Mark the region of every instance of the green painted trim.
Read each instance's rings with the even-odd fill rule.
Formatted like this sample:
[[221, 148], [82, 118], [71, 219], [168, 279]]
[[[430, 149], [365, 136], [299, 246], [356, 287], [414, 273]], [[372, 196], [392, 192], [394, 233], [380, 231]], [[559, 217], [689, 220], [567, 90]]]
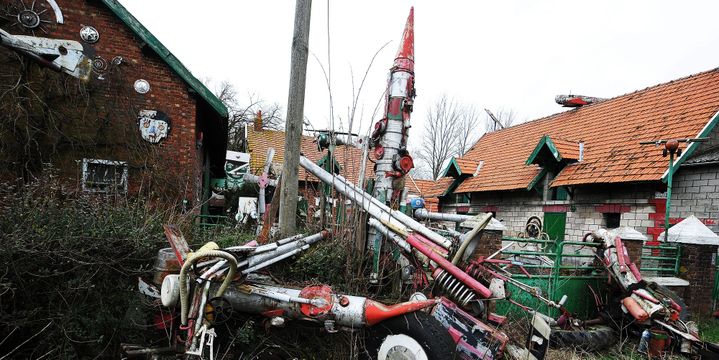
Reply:
[[548, 170], [544, 168], [542, 168], [540, 172], [535, 176], [529, 184], [526, 189], [528, 191], [532, 190], [537, 183], [547, 174]]
[[445, 168], [440, 176], [440, 178], [448, 176], [447, 175], [447, 174], [453, 165], [458, 174], [458, 176], [462, 176], [461, 170], [457, 162], [455, 157], [452, 157], [450, 162]]
[[105, 5], [120, 19], [146, 44], [152, 48], [165, 63], [195, 91], [206, 101], [219, 116], [223, 118], [228, 118], [228, 110], [219, 98], [218, 98], [183, 65], [172, 53], [123, 6], [116, 0], [101, 0]]
[[454, 180], [447, 188], [443, 193], [436, 196], [437, 198], [444, 197], [449, 195], [454, 194], [454, 190], [458, 187], [460, 183], [464, 181], [464, 178], [459, 177], [454, 179]]
[[542, 148], [546, 145], [557, 162], [560, 162], [562, 159], [561, 155], [555, 145], [552, 141], [548, 135], [544, 135], [539, 142], [525, 163], [525, 165], [531, 165], [538, 155]]
[[[689, 145], [679, 158], [675, 160], [672, 173], [676, 173], [677, 169], [682, 165], [685, 160], [692, 156], [695, 151], [702, 144], [697, 142], [693, 142], [689, 144]], [[696, 137], [700, 138], [709, 136], [719, 122], [719, 110], [709, 121]], [[661, 178], [662, 182], [666, 183], [668, 179], [668, 175], [669, 169], [667, 169]]]

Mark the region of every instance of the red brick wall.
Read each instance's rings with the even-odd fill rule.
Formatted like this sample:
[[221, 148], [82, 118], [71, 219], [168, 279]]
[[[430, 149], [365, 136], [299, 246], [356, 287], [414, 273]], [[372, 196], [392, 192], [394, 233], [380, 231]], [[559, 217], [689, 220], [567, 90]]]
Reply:
[[[83, 157], [94, 158], [98, 157], [128, 161], [130, 165], [129, 187], [131, 192], [154, 185], [154, 191], [161, 191], [166, 186], [178, 191], [196, 206], [200, 189], [202, 156], [196, 146], [196, 122], [197, 112], [196, 101], [189, 93], [187, 84], [176, 74], [149, 47], [143, 51], [141, 42], [128, 27], [101, 3], [82, 0], [66, 0], [59, 3], [64, 16], [64, 24], [52, 24], [47, 27], [48, 33], [37, 36], [78, 41], [86, 47], [86, 52], [102, 57], [109, 63], [118, 55], [125, 60], [117, 69], [109, 65], [113, 74], [99, 81], [94, 74], [87, 86], [93, 90], [89, 95], [92, 103], [105, 108], [99, 109], [100, 113], [124, 113], [119, 118], [122, 123], [113, 125], [124, 127], [128, 134], [139, 137], [136, 115], [139, 110], [146, 109], [162, 111], [168, 115], [171, 122], [170, 135], [159, 143], [148, 147], [145, 155], [140, 152], [132, 154], [121, 145], [97, 151], [58, 157], [59, 164], [69, 181], [77, 181], [78, 166], [73, 161]], [[83, 25], [92, 26], [98, 30], [100, 38], [96, 44], [87, 44], [80, 39], [79, 32]], [[134, 81], [141, 78], [147, 80], [151, 86], [151, 91], [143, 96], [132, 90]], [[11, 34], [24, 34], [18, 27], [6, 28]], [[172, 175], [167, 177], [158, 177], [159, 172]]]

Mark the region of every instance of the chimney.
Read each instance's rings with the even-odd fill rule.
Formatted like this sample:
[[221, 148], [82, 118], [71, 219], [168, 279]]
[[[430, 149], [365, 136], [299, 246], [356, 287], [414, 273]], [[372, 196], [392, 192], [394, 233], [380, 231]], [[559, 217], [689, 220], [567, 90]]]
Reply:
[[578, 161], [581, 162], [583, 161], [584, 153], [584, 143], [585, 142], [581, 141], [579, 143], [579, 157]]
[[256, 132], [260, 132], [263, 130], [263, 126], [262, 115], [261, 110], [258, 110], [254, 120], [254, 131]]

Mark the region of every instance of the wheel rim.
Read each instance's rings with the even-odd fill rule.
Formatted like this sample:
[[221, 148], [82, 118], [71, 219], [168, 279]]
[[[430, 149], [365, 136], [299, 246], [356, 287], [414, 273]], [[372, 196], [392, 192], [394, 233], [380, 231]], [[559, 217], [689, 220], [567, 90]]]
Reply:
[[380, 347], [378, 354], [378, 360], [428, 360], [427, 354], [422, 346], [416, 340], [409, 336], [402, 334], [390, 335], [385, 338]]

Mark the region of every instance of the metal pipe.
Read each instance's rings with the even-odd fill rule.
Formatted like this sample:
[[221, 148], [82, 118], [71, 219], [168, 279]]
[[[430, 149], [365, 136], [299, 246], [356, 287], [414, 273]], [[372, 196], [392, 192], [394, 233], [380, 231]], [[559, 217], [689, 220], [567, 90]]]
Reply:
[[395, 242], [398, 246], [404, 250], [409, 253], [412, 249], [408, 243], [404, 239], [398, 235], [390, 231], [390, 229], [383, 225], [380, 221], [375, 218], [369, 218], [369, 225], [378, 230], [381, 234]]
[[305, 245], [310, 245], [322, 239], [329, 237], [329, 231], [324, 230], [320, 232], [295, 241], [284, 244], [271, 251], [268, 251], [261, 254], [249, 257], [246, 259], [239, 262], [238, 267], [247, 266], [251, 267], [296, 249], [301, 248]]
[[475, 291], [476, 291], [484, 298], [490, 298], [492, 294], [491, 291], [468, 274], [438, 254], [429, 249], [419, 240], [420, 235], [414, 234], [410, 234], [406, 240], [409, 244], [429, 258], [454, 277]]
[[263, 262], [250, 267], [240, 272], [245, 275], [268, 266], [280, 261], [297, 254], [305, 250], [309, 249], [310, 245], [306, 243], [306, 245], [275, 257]]
[[473, 218], [474, 216], [458, 214], [453, 214], [434, 212], [430, 212], [426, 209], [423, 208], [415, 210], [414, 215], [417, 219], [426, 220], [447, 221], [460, 223], [469, 220]]
[[224, 297], [234, 309], [243, 313], [261, 314], [269, 310], [282, 310], [282, 316], [291, 319], [301, 319], [315, 321], [321, 324], [327, 317], [322, 314], [315, 316], [303, 311], [303, 303], [306, 311], [308, 307], [321, 308], [327, 306], [326, 315], [335, 320], [338, 325], [355, 328], [367, 325], [371, 326], [386, 319], [426, 308], [437, 303], [435, 299], [410, 301], [388, 306], [364, 297], [347, 295], [329, 292], [327, 297], [316, 297], [309, 299], [303, 296], [302, 289], [285, 288], [258, 284], [233, 284], [225, 293]]
[[385, 220], [394, 225], [408, 228], [416, 232], [421, 234], [433, 242], [447, 249], [451, 248], [452, 242], [444, 237], [434, 232], [410, 217], [398, 211], [394, 210], [360, 189], [339, 175], [333, 175], [327, 172], [310, 160], [301, 155], [300, 160], [301, 166], [327, 184], [333, 184], [336, 190], [341, 193], [360, 206], [372, 216], [382, 220]]
[[202, 248], [187, 259], [181, 268], [179, 280], [180, 286], [181, 318], [181, 323], [183, 326], [187, 325], [188, 316], [187, 312], [188, 300], [186, 283], [187, 272], [190, 266], [200, 259], [206, 257], [219, 257], [229, 261], [230, 270], [222, 284], [216, 292], [215, 297], [220, 297], [232, 281], [237, 268], [237, 262], [232, 254], [212, 248], [217, 246], [213, 243], [209, 243], [205, 249]]

